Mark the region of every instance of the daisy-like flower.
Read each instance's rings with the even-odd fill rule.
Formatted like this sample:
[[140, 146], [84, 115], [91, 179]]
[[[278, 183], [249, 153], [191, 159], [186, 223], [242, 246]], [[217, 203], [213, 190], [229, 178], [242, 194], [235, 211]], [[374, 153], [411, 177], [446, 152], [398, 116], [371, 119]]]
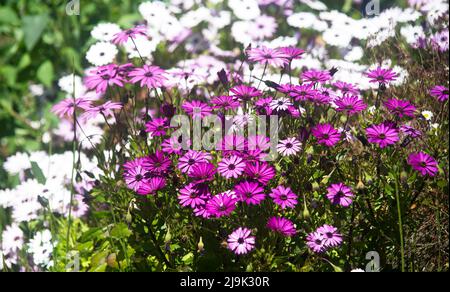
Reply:
[[344, 207], [348, 207], [352, 202], [352, 198], [355, 197], [350, 188], [342, 183], [337, 183], [339, 184], [333, 184], [329, 187], [327, 189], [328, 192], [326, 196], [334, 205], [340, 205]]
[[145, 159], [143, 158], [138, 158], [136, 159], [128, 162], [123, 165], [124, 171], [123, 176], [126, 183], [129, 189], [131, 189], [137, 192], [140, 188], [142, 188], [146, 181], [146, 177], [147, 171], [144, 166], [144, 163]]
[[246, 165], [242, 158], [234, 155], [231, 156], [226, 158], [223, 158], [221, 162], [218, 163], [218, 170], [220, 174], [224, 177], [228, 179], [233, 178], [237, 178], [242, 175]]
[[223, 216], [227, 216], [231, 214], [234, 210], [236, 208], [237, 198], [233, 197], [234, 196], [229, 193], [223, 193], [215, 196], [210, 199], [206, 204], [206, 208], [207, 212], [213, 216], [218, 218]]
[[279, 52], [280, 51], [286, 55], [288, 56], [289, 61], [291, 61], [295, 59], [300, 59], [301, 57], [305, 52], [304, 50], [294, 47], [290, 46], [288, 47], [283, 47], [279, 48]]
[[117, 102], [106, 101], [104, 104], [94, 107], [87, 109], [82, 118], [86, 120], [93, 119], [97, 117], [100, 114], [106, 118], [114, 115], [114, 110], [118, 110], [122, 108], [123, 107], [121, 103]]
[[130, 82], [135, 83], [140, 82], [141, 87], [147, 86], [149, 88], [159, 88], [164, 86], [164, 81], [167, 80], [166, 74], [165, 70], [164, 70], [157, 66], [144, 65], [142, 68], [136, 68], [132, 71], [128, 73], [128, 76], [131, 77]]
[[197, 184], [191, 183], [182, 188], [179, 192], [178, 199], [181, 206], [185, 207], [188, 206], [194, 209], [205, 204], [207, 200], [210, 196], [207, 186], [203, 184]]
[[378, 68], [370, 71], [366, 73], [367, 77], [370, 79], [369, 83], [374, 83], [385, 84], [396, 80], [398, 76], [397, 72], [396, 74], [392, 69], [384, 69], [380, 67], [376, 67]]
[[237, 255], [246, 254], [255, 248], [255, 237], [251, 235], [251, 230], [247, 228], [240, 227], [234, 231], [233, 232], [233, 233], [229, 235], [227, 240], [228, 246], [228, 248], [232, 251]]
[[156, 118], [151, 121], [147, 122], [145, 126], [145, 131], [149, 133], [154, 137], [164, 136], [166, 134], [166, 130], [169, 128], [168, 123], [168, 119], [166, 118]]
[[434, 87], [430, 90], [431, 97], [432, 96], [438, 99], [438, 101], [443, 102], [445, 102], [449, 97], [449, 88], [442, 86], [438, 85]]
[[52, 107], [52, 112], [54, 113], [61, 118], [66, 117], [64, 116], [71, 117], [72, 117], [77, 109], [81, 109], [86, 110], [90, 109], [92, 101], [88, 99], [81, 97], [76, 99], [70, 98], [65, 99], [58, 103]]
[[342, 236], [338, 231], [336, 227], [329, 225], [325, 224], [317, 229], [317, 232], [321, 234], [323, 237], [324, 245], [327, 247], [334, 247], [340, 245], [342, 242]]
[[341, 135], [338, 130], [333, 127], [332, 125], [327, 123], [328, 124], [319, 124], [315, 126], [312, 130], [312, 134], [317, 140], [319, 144], [322, 144], [327, 146], [328, 147], [332, 147], [334, 146], [340, 141]]
[[401, 118], [404, 116], [413, 117], [416, 110], [416, 107], [406, 100], [402, 100], [393, 98], [383, 103], [390, 112], [392, 114], [396, 115]]
[[273, 98], [271, 97], [267, 97], [265, 98], [261, 98], [255, 102], [255, 106], [258, 113], [262, 115], [270, 115], [272, 112], [270, 105], [273, 100]]
[[409, 125], [403, 125], [400, 127], [400, 131], [406, 135], [406, 136], [410, 136], [412, 138], [417, 138], [421, 136], [422, 135], [421, 131], [414, 128]]
[[309, 248], [314, 252], [317, 253], [321, 253], [325, 251], [326, 249], [326, 247], [324, 243], [325, 242], [324, 237], [322, 234], [316, 231], [315, 232], [309, 233], [306, 238], [306, 243]]
[[143, 164], [146, 169], [151, 175], [162, 176], [166, 175], [168, 171], [171, 166], [171, 160], [166, 156], [164, 154], [161, 150], [157, 150], [154, 154], [152, 154], [145, 158]]
[[247, 50], [247, 54], [249, 61], [254, 62], [262, 63], [263, 64], [267, 64], [276, 67], [283, 67], [289, 63], [290, 56], [278, 49], [272, 49], [265, 46], [262, 46], [258, 48], [254, 48]]
[[111, 41], [114, 37], [114, 35], [121, 32], [121, 31], [120, 27], [116, 24], [112, 23], [99, 23], [93, 28], [91, 32], [91, 36], [96, 39], [102, 41]]
[[330, 72], [328, 71], [311, 70], [303, 72], [301, 76], [304, 81], [309, 82], [313, 84], [318, 83], [324, 83], [330, 80], [331, 78]]
[[262, 95], [261, 91], [253, 87], [244, 85], [238, 85], [234, 87], [229, 90], [233, 93], [234, 93], [234, 97], [242, 101], [248, 101], [254, 98], [254, 97], [258, 97]]
[[252, 163], [247, 163], [246, 166], [245, 173], [247, 177], [260, 183], [263, 185], [267, 185], [269, 181], [273, 179], [275, 176], [275, 169], [266, 162], [254, 162]]
[[229, 96], [217, 96], [211, 99], [211, 104], [213, 104], [213, 107], [214, 109], [231, 110], [238, 108], [240, 105], [239, 101], [234, 98], [235, 97]]
[[169, 154], [175, 154], [180, 155], [182, 154], [182, 150], [187, 150], [190, 148], [191, 144], [190, 140], [184, 141], [183, 142], [182, 136], [176, 137], [175, 136], [166, 139], [162, 142], [161, 146], [163, 151]]
[[234, 190], [240, 201], [244, 202], [249, 205], [259, 205], [265, 198], [264, 188], [261, 187], [258, 183], [249, 181], [244, 181], [240, 183], [236, 185], [235, 184]]
[[358, 95], [359, 93], [359, 89], [353, 84], [340, 81], [338, 81], [332, 84], [332, 85], [344, 95], [350, 94], [351, 95]]
[[290, 138], [288, 138], [284, 140], [281, 140], [277, 146], [277, 152], [281, 154], [283, 156], [288, 156], [297, 154], [298, 151], [300, 151], [301, 143], [294, 137]]
[[345, 96], [343, 97], [335, 100], [334, 102], [336, 106], [336, 111], [340, 112], [344, 112], [348, 114], [349, 115], [353, 115], [358, 113], [366, 109], [367, 107], [363, 100], [356, 96]]
[[194, 118], [203, 118], [207, 116], [211, 115], [212, 109], [208, 104], [202, 102], [197, 100], [192, 100], [194, 101], [186, 101], [182, 104], [182, 108], [186, 113]]
[[284, 236], [289, 237], [294, 236], [297, 232], [296, 230], [293, 222], [283, 217], [272, 217], [268, 220], [267, 227], [270, 229], [283, 235]]
[[285, 111], [289, 109], [289, 107], [293, 105], [289, 98], [282, 97], [277, 99], [272, 100], [270, 104], [270, 108], [275, 111]]
[[190, 173], [191, 171], [193, 166], [198, 164], [207, 162], [211, 159], [211, 155], [207, 153], [201, 151], [189, 150], [184, 156], [179, 159], [178, 163], [178, 167], [182, 173]]
[[366, 131], [367, 137], [369, 142], [372, 143], [378, 144], [380, 148], [384, 148], [387, 146], [392, 145], [399, 141], [398, 130], [387, 125], [383, 123], [377, 125], [373, 125], [367, 128]]
[[112, 42], [115, 44], [123, 44], [127, 42], [129, 38], [134, 39], [138, 36], [147, 36], [147, 29], [145, 25], [140, 25], [133, 28], [126, 30], [120, 32], [114, 35]]
[[423, 152], [417, 152], [419, 153], [414, 153], [410, 154], [407, 161], [409, 165], [410, 165], [423, 176], [424, 176], [428, 175], [432, 177], [436, 175], [438, 171], [438, 164], [436, 160], [431, 156]]
[[213, 163], [206, 162], [202, 162], [194, 165], [191, 170], [188, 174], [188, 176], [194, 179], [196, 183], [202, 183], [213, 180], [217, 170]]
[[116, 46], [108, 42], [98, 42], [94, 44], [93, 44], [86, 53], [86, 58], [89, 62], [90, 63], [95, 66], [101, 66], [106, 65], [114, 61], [114, 59], [117, 55], [118, 51]]
[[162, 189], [166, 186], [166, 179], [162, 177], [155, 177], [147, 179], [146, 179], [142, 185], [136, 192], [140, 195], [155, 195], [157, 191], [161, 190]]
[[93, 70], [89, 71], [87, 76], [84, 81], [87, 88], [90, 89], [95, 89], [97, 93], [105, 93], [108, 87], [116, 85], [120, 87], [124, 87], [125, 80], [122, 74], [122, 68], [114, 64], [110, 64], [108, 65], [99, 67]]
[[302, 84], [304, 85], [299, 85], [294, 87], [290, 93], [289, 95], [292, 97], [297, 101], [308, 100], [312, 100], [315, 96], [317, 92], [313, 87], [313, 84]]
[[285, 187], [280, 185], [276, 188], [272, 189], [271, 193], [269, 195], [277, 205], [281, 206], [282, 209], [289, 208], [294, 208], [297, 203], [297, 195], [294, 193], [292, 191], [289, 187]]

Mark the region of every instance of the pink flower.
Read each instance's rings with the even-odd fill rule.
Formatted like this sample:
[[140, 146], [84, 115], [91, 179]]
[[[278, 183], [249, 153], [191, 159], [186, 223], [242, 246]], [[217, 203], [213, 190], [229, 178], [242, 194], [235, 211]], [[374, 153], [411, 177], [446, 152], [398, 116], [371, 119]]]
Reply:
[[242, 101], [248, 101], [255, 97], [258, 97], [262, 95], [262, 92], [257, 89], [256, 88], [244, 85], [238, 85], [234, 87], [229, 90], [233, 93], [234, 93], [234, 97], [237, 98]]
[[192, 169], [193, 166], [197, 164], [207, 162], [211, 159], [211, 155], [207, 153], [199, 151], [189, 150], [184, 156], [179, 159], [178, 164], [178, 168], [184, 173], [190, 173]]
[[266, 162], [256, 162], [252, 163], [247, 163], [245, 171], [245, 174], [250, 178], [264, 185], [267, 185], [269, 181], [273, 179], [275, 176], [275, 171], [273, 167], [271, 166]]
[[298, 151], [300, 151], [301, 144], [296, 138], [292, 137], [293, 138], [288, 138], [284, 140], [281, 140], [277, 146], [277, 151], [283, 156], [288, 156], [297, 154]]
[[203, 206], [210, 197], [210, 194], [207, 187], [202, 184], [197, 184], [191, 183], [182, 188], [179, 192], [178, 199], [180, 204], [184, 207], [188, 206], [194, 209], [199, 206]]
[[227, 216], [231, 214], [234, 210], [236, 208], [237, 198], [233, 197], [230, 193], [223, 193], [215, 196], [210, 199], [206, 204], [206, 208], [207, 212], [213, 216], [218, 217]]
[[274, 188], [269, 196], [272, 198], [277, 205], [281, 206], [282, 209], [289, 208], [294, 208], [297, 203], [297, 195], [291, 191], [290, 187], [279, 186], [276, 188]]
[[304, 81], [309, 82], [313, 84], [318, 83], [324, 83], [330, 80], [331, 78], [329, 71], [310, 70], [305, 72], [304, 72], [301, 77], [302, 77]]
[[139, 35], [144, 36], [148, 35], [147, 34], [147, 30], [146, 26], [142, 25], [140, 25], [133, 28], [126, 30], [120, 32], [114, 35], [114, 37], [111, 41], [115, 44], [122, 44], [127, 42], [129, 38], [134, 39]]
[[259, 184], [254, 182], [245, 181], [235, 185], [234, 190], [240, 201], [247, 203], [249, 205], [258, 205], [265, 199], [265, 195], [264, 190]]
[[385, 84], [392, 81], [395, 81], [399, 75], [396, 73], [391, 69], [384, 69], [380, 67], [377, 67], [379, 68], [370, 71], [366, 73], [366, 74], [370, 80], [371, 83], [376, 83]]
[[408, 158], [408, 164], [412, 166], [412, 168], [419, 172], [422, 176], [424, 176], [428, 175], [432, 177], [436, 175], [438, 171], [438, 164], [436, 160], [431, 156], [423, 152], [419, 152], [417, 153], [411, 153]]
[[227, 158], [222, 159], [222, 160], [218, 165], [218, 170], [221, 175], [228, 179], [233, 178], [237, 178], [242, 175], [246, 165], [242, 158], [234, 155]]
[[109, 64], [111, 65], [102, 66], [88, 72], [88, 74], [84, 81], [88, 89], [95, 89], [97, 93], [105, 93], [108, 87], [116, 85], [120, 87], [124, 87], [125, 80], [122, 75], [124, 70], [129, 67], [118, 66], [114, 64]]
[[238, 255], [242, 254], [246, 254], [255, 248], [255, 237], [251, 235], [251, 230], [247, 228], [244, 228], [240, 227], [234, 231], [233, 232], [233, 233], [229, 235], [227, 240], [228, 246], [228, 248], [236, 254]]
[[159, 88], [164, 86], [164, 81], [167, 80], [166, 74], [165, 70], [164, 70], [157, 66], [144, 65], [142, 68], [136, 68], [132, 71], [127, 74], [131, 78], [130, 82], [135, 83], [140, 82], [141, 87], [147, 86], [149, 88]]
[[90, 109], [92, 101], [85, 98], [79, 98], [75, 99], [71, 98], [67, 98], [52, 107], [52, 112], [59, 116], [61, 119], [65, 116], [72, 117], [77, 109], [82, 109], [86, 110]]
[[317, 140], [319, 144], [322, 144], [327, 146], [328, 147], [332, 147], [336, 145], [339, 142], [341, 135], [331, 124], [319, 124], [311, 130], [313, 135]]
[[431, 96], [432, 96], [438, 99], [438, 101], [443, 102], [445, 102], [449, 97], [449, 88], [444, 86], [438, 86], [440, 85], [433, 87], [430, 91]]
[[353, 192], [352, 194], [351, 189], [342, 183], [337, 183], [339, 184], [333, 184], [329, 187], [327, 189], [328, 192], [326, 196], [334, 205], [340, 205], [344, 207], [348, 207], [352, 202], [352, 198], [354, 197]]
[[348, 94], [353, 95], [355, 96], [359, 94], [359, 89], [354, 85], [353, 84], [340, 81], [336, 81], [338, 82], [333, 83], [333, 87], [337, 88], [343, 95], [347, 95]]
[[335, 100], [334, 102], [336, 106], [337, 106], [336, 111], [340, 112], [344, 112], [348, 114], [349, 115], [353, 115], [358, 113], [366, 109], [367, 107], [363, 100], [356, 96], [345, 96], [343, 97]]
[[290, 56], [278, 49], [271, 49], [265, 46], [258, 48], [251, 48], [247, 53], [249, 61], [254, 62], [258, 62], [264, 64], [268, 64], [275, 67], [283, 67], [289, 63]]
[[402, 100], [393, 98], [385, 102], [384, 104], [389, 111], [393, 114], [396, 115], [401, 118], [404, 116], [414, 117], [414, 114], [416, 110], [416, 107], [406, 100]]
[[86, 120], [95, 118], [100, 114], [106, 118], [107, 117], [113, 116], [114, 114], [113, 110], [117, 110], [122, 108], [123, 107], [121, 103], [115, 102], [107, 101], [103, 104], [95, 107], [92, 107], [86, 110], [85, 114], [83, 114], [83, 119], [87, 119]]
[[166, 134], [166, 129], [170, 128], [169, 127], [167, 118], [156, 118], [151, 121], [147, 123], [146, 123], [145, 127], [146, 127], [145, 131], [149, 133], [154, 137], [163, 136]]
[[368, 138], [368, 142], [378, 144], [380, 148], [384, 148], [387, 146], [392, 145], [399, 141], [398, 130], [391, 127], [383, 123], [382, 124], [374, 125], [371, 126], [366, 129], [366, 133]]
[[279, 48], [279, 52], [280, 51], [288, 56], [288, 59], [291, 61], [295, 59], [301, 59], [301, 56], [306, 52], [303, 50], [295, 47], [289, 46], [291, 47], [283, 47]]
[[182, 104], [182, 108], [186, 113], [190, 115], [194, 118], [203, 118], [207, 116], [211, 115], [212, 109], [209, 105], [200, 101], [196, 100], [192, 101], [186, 101]]
[[342, 236], [341, 234], [337, 232], [337, 228], [333, 226], [325, 224], [317, 229], [317, 232], [321, 234], [323, 236], [324, 244], [327, 247], [334, 247], [340, 245], [342, 242]]
[[283, 235], [284, 236], [289, 237], [294, 236], [297, 232], [293, 223], [293, 222], [285, 218], [281, 217], [271, 217], [268, 222], [267, 225], [268, 228]]

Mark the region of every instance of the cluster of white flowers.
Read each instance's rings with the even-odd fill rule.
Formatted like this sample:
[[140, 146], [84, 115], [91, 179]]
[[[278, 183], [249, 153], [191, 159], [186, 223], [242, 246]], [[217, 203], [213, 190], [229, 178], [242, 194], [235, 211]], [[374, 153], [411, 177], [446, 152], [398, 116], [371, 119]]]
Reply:
[[[69, 190], [71, 183], [73, 160], [72, 152], [49, 155], [42, 151], [30, 153], [18, 153], [7, 158], [3, 165], [3, 167], [11, 177], [17, 176], [20, 182], [17, 186], [11, 189], [0, 190], [0, 208], [10, 210], [12, 223], [3, 230], [0, 243], [0, 253], [8, 267], [17, 264], [18, 254], [23, 248], [25, 241], [21, 225], [36, 221], [43, 222], [44, 227], [49, 224], [44, 217], [45, 212], [50, 212], [64, 216], [68, 216], [71, 194]], [[28, 245], [28, 252], [32, 255], [34, 265], [46, 267], [51, 265], [50, 256], [55, 243], [51, 241], [51, 233], [47, 230], [38, 230]], [[81, 171], [82, 181], [75, 183], [76, 193], [72, 202], [72, 216], [76, 218], [85, 215], [89, 208], [83, 201], [83, 193], [93, 188], [93, 179]], [[89, 159], [85, 154], [81, 154], [75, 160], [80, 162], [81, 169], [95, 175], [100, 175], [96, 160]], [[37, 171], [36, 165], [44, 176], [45, 182], [34, 177], [33, 170]]]

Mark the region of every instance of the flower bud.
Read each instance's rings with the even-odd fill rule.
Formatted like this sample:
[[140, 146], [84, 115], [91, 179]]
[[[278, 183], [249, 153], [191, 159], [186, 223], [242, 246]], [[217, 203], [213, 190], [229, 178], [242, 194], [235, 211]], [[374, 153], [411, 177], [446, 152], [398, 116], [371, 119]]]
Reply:
[[201, 236], [197, 246], [198, 248], [198, 252], [201, 253], [204, 251], [204, 244], [202, 240], [202, 238]]
[[365, 189], [365, 186], [361, 179], [360, 179], [357, 185], [356, 184], [356, 189], [359, 191], [361, 191]]
[[310, 185], [312, 186], [312, 190], [315, 191], [319, 191], [320, 187], [320, 185], [315, 181]]
[[106, 261], [107, 261], [107, 265], [112, 268], [118, 268], [117, 257], [118, 256], [114, 253], [110, 253], [112, 254], [109, 254]]

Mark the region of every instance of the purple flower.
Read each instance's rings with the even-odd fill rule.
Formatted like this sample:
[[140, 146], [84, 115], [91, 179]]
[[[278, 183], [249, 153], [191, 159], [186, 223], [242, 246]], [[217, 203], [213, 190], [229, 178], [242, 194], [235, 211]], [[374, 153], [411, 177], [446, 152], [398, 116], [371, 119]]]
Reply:
[[244, 202], [249, 205], [259, 205], [265, 198], [265, 196], [264, 189], [257, 183], [249, 181], [245, 181], [235, 185], [234, 190], [240, 201]]
[[165, 76], [166, 72], [162, 69], [157, 66], [144, 65], [142, 68], [136, 68], [132, 71], [128, 73], [128, 76], [131, 77], [130, 82], [135, 83], [140, 82], [140, 87], [146, 86], [149, 88], [159, 88], [164, 86], [164, 81], [168, 79]]
[[145, 126], [146, 127], [145, 131], [149, 133], [154, 137], [163, 136], [166, 134], [166, 129], [170, 128], [169, 127], [167, 118], [156, 118], [151, 121], [147, 122]]
[[126, 30], [120, 32], [114, 35], [114, 37], [111, 41], [115, 44], [122, 44], [127, 42], [129, 38], [134, 39], [139, 35], [144, 36], [148, 35], [146, 34], [147, 30], [146, 26], [142, 25], [140, 25], [133, 28]]
[[236, 207], [237, 200], [238, 199], [234, 197], [229, 193], [223, 193], [215, 196], [210, 199], [206, 204], [206, 208], [207, 212], [213, 216], [218, 217], [227, 216], [233, 212]]
[[297, 232], [293, 223], [293, 222], [283, 217], [272, 217], [268, 220], [267, 227], [270, 229], [283, 235], [284, 236], [289, 237], [294, 236]]
[[329, 71], [309, 70], [310, 71], [303, 72], [301, 76], [304, 81], [309, 82], [312, 84], [319, 83], [324, 83], [330, 80], [331, 78]]
[[336, 111], [341, 112], [345, 112], [349, 115], [353, 115], [366, 109], [367, 105], [360, 98], [356, 96], [345, 96], [343, 97], [338, 99], [334, 101], [335, 105], [337, 106]]
[[246, 165], [242, 158], [241, 158], [237, 156], [233, 155], [227, 158], [223, 158], [221, 162], [219, 162], [218, 166], [218, 170], [221, 175], [228, 179], [233, 178], [237, 178], [242, 174], [244, 170]]
[[334, 247], [340, 245], [342, 242], [342, 235], [337, 232], [337, 228], [333, 226], [325, 224], [317, 229], [318, 233], [322, 234], [324, 242], [325, 247]]
[[332, 84], [336, 89], [337, 89], [344, 95], [350, 94], [351, 95], [358, 95], [359, 93], [359, 89], [354, 85], [353, 84], [340, 81], [338, 81]]
[[211, 103], [215, 106], [213, 106], [214, 109], [231, 110], [238, 108], [240, 105], [239, 101], [237, 101], [234, 97], [230, 96], [217, 96], [211, 99]]
[[383, 123], [377, 125], [373, 125], [367, 128], [366, 131], [367, 137], [369, 142], [372, 143], [378, 144], [380, 148], [384, 148], [387, 146], [395, 144], [399, 139], [398, 132], [398, 130], [387, 125]]
[[404, 134], [413, 138], [417, 138], [421, 136], [423, 134], [420, 131], [408, 125], [403, 125], [400, 127], [400, 131], [404, 133]]
[[317, 124], [312, 130], [312, 134], [317, 140], [319, 144], [322, 144], [327, 146], [328, 147], [332, 147], [336, 145], [340, 140], [341, 135], [338, 130], [334, 128], [331, 124]]
[[191, 144], [189, 140], [188, 141], [184, 141], [182, 140], [182, 136], [178, 137], [173, 136], [169, 138], [165, 139], [161, 145], [163, 151], [169, 154], [176, 154], [181, 155], [182, 151], [183, 150], [188, 150]]
[[305, 52], [304, 50], [294, 47], [290, 46], [288, 47], [283, 47], [279, 48], [279, 52], [280, 51], [286, 55], [288, 56], [289, 61], [291, 61], [295, 59], [301, 59], [301, 57]]
[[108, 65], [99, 67], [93, 70], [89, 71], [87, 76], [84, 80], [85, 84], [88, 89], [95, 89], [97, 93], [105, 93], [108, 87], [108, 86], [112, 86], [116, 85], [120, 87], [123, 87], [126, 81], [122, 75], [122, 71], [124, 67], [120, 67], [114, 64], [110, 64]]
[[306, 238], [307, 243], [306, 243], [309, 248], [314, 252], [317, 253], [321, 253], [325, 251], [326, 250], [326, 246], [324, 245], [325, 239], [324, 241], [324, 236], [320, 233], [316, 231], [315, 232], [309, 233]]
[[431, 156], [423, 152], [417, 152], [419, 153], [414, 153], [410, 154], [407, 161], [409, 165], [410, 165], [423, 176], [424, 176], [428, 175], [432, 177], [436, 175], [438, 171], [438, 164], [436, 160]]
[[105, 118], [108, 117], [115, 115], [114, 114], [113, 110], [117, 110], [122, 108], [123, 107], [121, 103], [115, 102], [107, 101], [103, 104], [95, 107], [91, 107], [87, 109], [85, 113], [83, 114], [82, 119], [83, 119], [87, 120], [96, 118], [98, 114], [102, 114]]
[[273, 49], [263, 46], [257, 48], [252, 48], [247, 51], [248, 59], [252, 62], [256, 62], [264, 64], [268, 64], [275, 67], [282, 67], [290, 62], [289, 61], [291, 57], [279, 49]]
[[389, 82], [397, 80], [398, 74], [396, 73], [391, 69], [384, 69], [380, 67], [376, 68], [378, 69], [371, 70], [368, 72], [366, 74], [370, 80], [371, 83], [376, 83], [385, 84]]
[[244, 85], [238, 85], [234, 87], [229, 90], [233, 93], [234, 93], [234, 97], [237, 98], [242, 101], [248, 101], [254, 98], [254, 97], [258, 97], [262, 95], [262, 92], [257, 89], [256, 88]]
[[88, 99], [84, 98], [79, 98], [75, 99], [71, 98], [67, 98], [52, 107], [52, 112], [59, 116], [61, 118], [65, 117], [63, 116], [71, 117], [75, 114], [75, 110], [79, 109], [90, 110], [92, 101]]
[[262, 184], [263, 185], [267, 185], [269, 181], [273, 179], [275, 176], [275, 171], [273, 167], [271, 166], [266, 162], [256, 162], [252, 163], [247, 163], [245, 171], [245, 173], [249, 178], [258, 182]]
[[203, 184], [197, 184], [191, 183], [182, 188], [179, 192], [178, 199], [180, 204], [184, 207], [188, 206], [194, 209], [197, 207], [205, 205], [205, 204], [210, 196], [210, 194], [207, 186]]
[[143, 158], [138, 158], [136, 159], [128, 162], [123, 165], [124, 171], [123, 176], [126, 183], [129, 189], [131, 189], [137, 192], [145, 183], [146, 181], [146, 177], [147, 171], [144, 166], [144, 163], [145, 159]]
[[292, 137], [293, 138], [288, 138], [284, 140], [281, 140], [277, 146], [277, 151], [283, 156], [288, 156], [297, 154], [298, 151], [300, 151], [301, 144], [296, 138]]
[[389, 111], [393, 114], [396, 115], [401, 118], [404, 116], [414, 117], [414, 112], [416, 111], [416, 107], [406, 100], [402, 100], [393, 98], [385, 102], [384, 104]]
[[242, 254], [246, 254], [255, 248], [255, 237], [251, 235], [251, 230], [247, 228], [240, 227], [234, 231], [233, 232], [233, 233], [229, 235], [227, 240], [228, 246], [228, 248], [236, 254], [238, 255]]
[[149, 155], [148, 157], [144, 158], [143, 164], [146, 170], [152, 175], [160, 176], [164, 176], [168, 171], [171, 166], [171, 160], [167, 157], [166, 157], [162, 151], [158, 150], [153, 154]]
[[211, 159], [211, 155], [208, 153], [203, 152], [199, 151], [189, 150], [184, 156], [179, 159], [178, 164], [178, 168], [184, 173], [190, 173], [192, 169], [193, 166], [198, 164], [201, 163], [207, 162]]
[[156, 192], [162, 189], [166, 186], [166, 179], [162, 177], [155, 177], [147, 179], [146, 179], [143, 184], [136, 192], [140, 195], [152, 195], [156, 194]]
[[294, 98], [297, 101], [307, 100], [311, 100], [315, 98], [316, 92], [313, 87], [313, 84], [306, 84], [302, 85], [299, 85], [294, 87], [292, 91], [290, 92], [290, 96]]
[[333, 184], [329, 187], [327, 189], [328, 192], [326, 196], [334, 205], [340, 205], [344, 207], [348, 207], [352, 202], [352, 198], [354, 197], [353, 192], [352, 194], [351, 189], [342, 183], [337, 183], [339, 184]]
[[216, 169], [214, 165], [212, 163], [206, 162], [201, 162], [194, 165], [193, 166], [191, 170], [188, 174], [188, 176], [194, 179], [196, 183], [202, 183], [213, 180], [216, 173]]
[[289, 208], [294, 208], [297, 203], [297, 195], [291, 191], [290, 187], [279, 186], [276, 188], [272, 189], [272, 191], [269, 195], [277, 205], [281, 206], [282, 209]]
[[202, 102], [197, 100], [192, 100], [194, 101], [186, 101], [182, 104], [182, 108], [186, 113], [194, 118], [203, 118], [207, 116], [211, 115], [212, 109], [210, 106], [205, 103]]
[[433, 87], [430, 91], [431, 96], [432, 96], [438, 99], [438, 101], [443, 102], [445, 102], [449, 97], [449, 88], [448, 88], [444, 86], [438, 86], [440, 85]]
[[261, 98], [255, 102], [255, 106], [259, 114], [266, 115], [270, 115], [272, 112], [270, 105], [272, 103], [273, 99], [272, 97], [269, 97], [265, 98]]

